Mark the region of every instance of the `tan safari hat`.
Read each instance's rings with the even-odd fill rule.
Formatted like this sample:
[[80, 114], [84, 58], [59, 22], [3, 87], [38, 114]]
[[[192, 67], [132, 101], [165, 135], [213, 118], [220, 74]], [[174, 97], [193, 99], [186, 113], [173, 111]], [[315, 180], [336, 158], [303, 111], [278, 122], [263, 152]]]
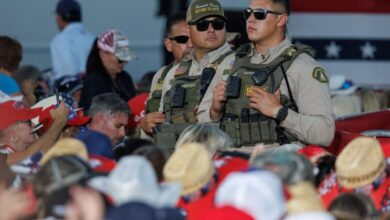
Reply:
[[182, 187], [182, 191], [181, 195], [187, 195], [197, 191], [207, 184], [211, 179], [214, 173], [214, 168], [212, 160], [205, 146], [201, 144], [195, 143], [188, 143], [177, 149], [176, 149], [165, 165], [163, 170], [164, 180], [167, 182], [177, 182], [181, 183]]
[[305, 181], [306, 182], [301, 182], [294, 185], [288, 187], [288, 190], [291, 196], [287, 203], [287, 210], [289, 215], [293, 214], [311, 212], [324, 211], [324, 208], [320, 197], [318, 197], [318, 194], [315, 188], [311, 182]]
[[187, 10], [186, 21], [188, 24], [192, 24], [202, 19], [207, 17], [216, 16], [221, 17], [226, 20], [226, 18], [224, 14], [224, 11], [221, 5], [218, 0], [193, 0]]
[[383, 152], [380, 143], [375, 139], [367, 137], [358, 137], [351, 141], [343, 150], [338, 157], [336, 161], [336, 172], [338, 181], [341, 186], [349, 189], [353, 189], [359, 187], [370, 184], [382, 174], [385, 169], [386, 164]]
[[87, 161], [88, 159], [88, 155], [86, 147], [84, 143], [77, 139], [71, 138], [62, 138], [54, 144], [47, 153], [45, 153], [39, 163], [42, 166], [51, 159], [55, 157], [63, 156], [68, 155], [74, 155], [80, 157], [82, 160]]

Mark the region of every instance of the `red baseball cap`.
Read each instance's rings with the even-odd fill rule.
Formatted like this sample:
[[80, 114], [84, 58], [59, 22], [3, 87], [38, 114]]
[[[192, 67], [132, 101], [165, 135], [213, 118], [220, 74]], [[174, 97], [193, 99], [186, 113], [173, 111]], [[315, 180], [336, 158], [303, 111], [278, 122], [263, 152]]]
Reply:
[[[50, 129], [50, 127], [53, 122], [53, 120], [51, 116], [50, 111], [56, 107], [53, 105], [43, 110], [39, 116], [39, 123], [43, 125], [43, 126], [41, 129], [41, 131], [46, 132], [49, 127]], [[82, 110], [83, 109], [80, 109], [76, 110], [76, 116], [72, 119], [67, 121], [67, 126], [76, 126], [76, 127], [85, 125], [86, 124], [91, 120], [91, 117], [89, 116], [85, 116]]]
[[141, 94], [136, 96], [128, 101], [128, 105], [131, 110], [131, 115], [130, 113], [127, 127], [132, 128], [137, 126], [137, 125], [144, 116], [144, 114], [146, 106], [146, 101], [149, 95], [148, 93], [143, 93]]
[[8, 102], [0, 103], [0, 115], [2, 116], [0, 122], [0, 130], [2, 130], [15, 123], [19, 121], [25, 121], [30, 120], [36, 117], [40, 114], [41, 110], [41, 108], [33, 109], [26, 107], [23, 103], [14, 101], [6, 101]]
[[331, 155], [327, 150], [322, 147], [321, 147], [317, 145], [308, 145], [298, 150], [297, 153], [301, 154], [305, 156], [309, 159], [311, 160], [315, 160], [325, 155]]

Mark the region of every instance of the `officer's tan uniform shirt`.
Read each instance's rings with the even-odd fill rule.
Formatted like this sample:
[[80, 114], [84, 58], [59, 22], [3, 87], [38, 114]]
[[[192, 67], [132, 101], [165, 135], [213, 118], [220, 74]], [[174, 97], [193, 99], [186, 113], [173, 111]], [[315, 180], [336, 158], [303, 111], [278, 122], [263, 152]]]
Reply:
[[[332, 142], [335, 130], [335, 126], [331, 101], [328, 83], [323, 83], [313, 77], [313, 71], [315, 67], [323, 67], [307, 54], [305, 53], [298, 56], [287, 71], [286, 73], [294, 100], [298, 106], [299, 114], [289, 108], [287, 118], [280, 124], [300, 140], [306, 143], [316, 144], [323, 146], [327, 146]], [[269, 63], [291, 46], [291, 41], [287, 38], [274, 48], [269, 49], [265, 55], [257, 54], [252, 44], [252, 48], [251, 63], [256, 64], [264, 63], [265, 64]], [[285, 79], [283, 79], [280, 87], [281, 93], [289, 97]]]
[[[197, 116], [198, 122], [210, 122], [211, 120], [209, 114], [212, 102], [213, 92], [214, 88], [219, 81], [221, 81], [224, 73], [227, 74], [232, 67], [235, 58], [235, 54], [231, 54], [223, 60], [216, 70], [214, 77], [207, 90], [201, 102], [197, 111]], [[201, 75], [204, 68], [208, 67], [222, 55], [223, 55], [231, 50], [230, 46], [226, 43], [218, 49], [207, 54], [202, 58], [200, 62], [196, 61], [192, 53], [192, 61], [190, 69], [188, 74], [191, 76]], [[176, 72], [180, 65], [180, 64], [173, 67], [168, 73], [163, 83], [162, 98], [165, 94], [171, 88], [174, 77]], [[159, 111], [163, 111], [163, 98], [160, 103]]]

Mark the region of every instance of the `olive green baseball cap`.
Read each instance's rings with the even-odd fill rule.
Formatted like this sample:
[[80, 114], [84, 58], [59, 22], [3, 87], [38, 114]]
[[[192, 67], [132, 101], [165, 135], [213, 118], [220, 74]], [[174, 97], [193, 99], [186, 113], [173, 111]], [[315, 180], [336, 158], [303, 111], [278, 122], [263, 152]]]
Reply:
[[186, 21], [188, 24], [192, 24], [202, 19], [207, 17], [216, 16], [221, 17], [226, 20], [226, 18], [224, 14], [224, 11], [221, 5], [218, 0], [193, 0], [187, 10]]

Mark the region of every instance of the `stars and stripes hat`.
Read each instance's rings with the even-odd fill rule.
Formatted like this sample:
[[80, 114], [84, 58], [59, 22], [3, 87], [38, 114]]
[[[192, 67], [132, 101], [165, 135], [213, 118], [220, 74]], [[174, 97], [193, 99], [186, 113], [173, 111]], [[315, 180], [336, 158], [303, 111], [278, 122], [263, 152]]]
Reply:
[[134, 53], [131, 52], [129, 48], [129, 42], [128, 37], [119, 30], [111, 29], [109, 29], [99, 35], [97, 43], [98, 44], [98, 48], [106, 52], [108, 52], [114, 54], [116, 58], [117, 58], [121, 61], [125, 61], [127, 62], [131, 60], [135, 57]]

